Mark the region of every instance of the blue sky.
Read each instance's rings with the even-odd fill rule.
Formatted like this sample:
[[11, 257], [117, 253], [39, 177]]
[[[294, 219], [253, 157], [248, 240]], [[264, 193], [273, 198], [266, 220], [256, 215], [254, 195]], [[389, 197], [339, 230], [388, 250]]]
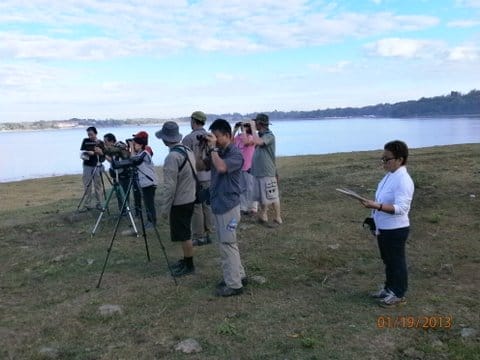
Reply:
[[309, 110], [394, 102], [446, 94], [453, 90], [463, 92], [480, 88], [480, 0], [362, 0], [338, 1], [266, 0], [198, 1], [144, 0], [113, 1], [103, 0], [3, 0], [0, 4], [0, 122], [68, 119], [73, 117], [105, 119], [141, 118], [146, 117], [165, 118], [187, 116], [196, 109], [209, 113], [252, 112], [278, 110]]

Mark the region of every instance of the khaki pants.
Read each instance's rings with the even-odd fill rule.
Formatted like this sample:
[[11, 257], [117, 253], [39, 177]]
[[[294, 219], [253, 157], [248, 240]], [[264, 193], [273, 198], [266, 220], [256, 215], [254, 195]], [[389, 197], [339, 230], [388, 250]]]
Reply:
[[242, 283], [241, 280], [246, 276], [244, 268], [242, 264], [236, 237], [236, 231], [238, 224], [240, 221], [240, 207], [239, 205], [223, 214], [214, 214], [216, 230], [221, 261], [221, 265], [223, 274], [223, 278], [227, 286], [234, 289], [238, 289], [242, 287]]
[[[103, 197], [103, 191], [101, 178], [103, 170], [103, 166], [95, 167], [83, 165], [83, 176], [82, 178], [84, 187], [84, 191], [86, 191], [86, 195], [84, 203], [86, 207], [94, 207], [101, 204]], [[92, 190], [94, 193], [96, 204], [92, 204]], [[93, 174], [93, 179], [91, 178]]]
[[[211, 234], [214, 230], [214, 221], [213, 216], [210, 205], [207, 205], [204, 201], [204, 203], [194, 205], [194, 210], [192, 218], [192, 239], [199, 239]], [[203, 189], [210, 187], [210, 181], [201, 181], [200, 184]]]

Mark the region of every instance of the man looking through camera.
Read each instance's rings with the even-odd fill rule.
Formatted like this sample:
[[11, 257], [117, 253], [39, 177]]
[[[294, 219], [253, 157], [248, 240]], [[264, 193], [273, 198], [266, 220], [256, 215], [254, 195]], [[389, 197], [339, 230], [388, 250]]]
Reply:
[[[252, 130], [253, 141], [256, 146], [254, 152], [251, 170], [251, 174], [255, 177], [254, 186], [254, 199], [260, 203], [258, 214], [258, 219], [260, 223], [273, 227], [280, 225], [282, 222], [280, 211], [280, 203], [278, 185], [278, 177], [275, 158], [275, 136], [269, 128], [269, 120], [268, 115], [260, 113], [250, 122]], [[272, 203], [274, 207], [275, 216], [272, 224], [268, 225], [268, 216], [267, 212], [268, 208]]]
[[[101, 202], [103, 197], [102, 188], [102, 175], [103, 167], [102, 163], [105, 159], [103, 155], [104, 144], [101, 140], [97, 139], [97, 129], [92, 126], [86, 129], [87, 135], [88, 137], [83, 139], [80, 149], [81, 153], [81, 158], [83, 161], [83, 172], [82, 179], [86, 196], [83, 208], [78, 211], [82, 212], [87, 211], [95, 207], [99, 210], [102, 210], [102, 206]], [[92, 205], [92, 188], [94, 193], [96, 204]]]
[[254, 178], [250, 173], [253, 156], [255, 149], [255, 145], [253, 141], [253, 137], [250, 123], [246, 122], [240, 122], [236, 123], [233, 131], [234, 143], [239, 149], [242, 154], [244, 160], [244, 164], [242, 168], [240, 183], [241, 188], [240, 201], [241, 215], [255, 215], [257, 212], [257, 202], [253, 200], [253, 190]]
[[[207, 168], [203, 160], [206, 156], [206, 147], [207, 143], [205, 137], [207, 133], [203, 126], [207, 120], [207, 116], [201, 111], [194, 111], [190, 118], [190, 124], [193, 131], [182, 139], [182, 144], [190, 148], [195, 156], [195, 167], [197, 171], [197, 176], [201, 189], [208, 189], [210, 186], [210, 169]], [[213, 231], [213, 219], [212, 210], [206, 201], [198, 204], [193, 207], [192, 226], [192, 240], [193, 246], [200, 246], [212, 243], [210, 236]]]
[[217, 286], [215, 295], [224, 297], [242, 294], [246, 276], [241, 260], [236, 235], [236, 230], [240, 221], [240, 175], [243, 163], [243, 157], [239, 150], [232, 142], [232, 128], [225, 119], [216, 119], [210, 127], [211, 134], [206, 135], [208, 141], [209, 155], [211, 166], [211, 175], [210, 198], [212, 211], [214, 215], [216, 231], [223, 275], [223, 279]]
[[[117, 141], [115, 135], [111, 133], [106, 133], [104, 137], [105, 150], [103, 152], [107, 161], [111, 163], [114, 161], [117, 161], [129, 158], [130, 154], [129, 148], [125, 143], [121, 141]], [[109, 174], [115, 184], [117, 183], [121, 186], [124, 195], [127, 192], [130, 179], [130, 173], [127, 169], [123, 168], [119, 169], [114, 169], [110, 166]], [[123, 204], [123, 200], [119, 193], [116, 193], [118, 202], [119, 210], [121, 210]]]

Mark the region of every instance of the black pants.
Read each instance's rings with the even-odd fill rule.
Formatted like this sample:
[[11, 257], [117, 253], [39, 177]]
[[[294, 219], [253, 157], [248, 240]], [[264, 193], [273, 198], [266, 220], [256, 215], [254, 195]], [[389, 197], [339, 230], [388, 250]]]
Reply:
[[407, 291], [408, 283], [408, 276], [406, 260], [405, 247], [409, 232], [409, 227], [390, 230], [379, 230], [380, 232], [377, 238], [379, 248], [381, 257], [385, 266], [386, 281], [385, 282], [385, 288], [394, 292], [397, 297], [403, 297]]
[[[126, 195], [126, 193], [128, 189], [129, 183], [130, 181], [128, 177], [127, 178], [123, 177], [119, 177], [119, 184], [121, 187], [123, 191], [123, 195]], [[116, 195], [117, 195], [119, 210], [121, 210], [123, 203], [123, 199], [119, 190]], [[126, 206], [129, 205], [129, 202], [127, 198], [127, 201]]]
[[155, 185], [154, 185], [142, 188], [143, 198], [144, 203], [146, 212], [147, 214], [147, 220], [151, 222], [152, 224], [156, 224], [156, 212], [154, 200], [156, 187]]

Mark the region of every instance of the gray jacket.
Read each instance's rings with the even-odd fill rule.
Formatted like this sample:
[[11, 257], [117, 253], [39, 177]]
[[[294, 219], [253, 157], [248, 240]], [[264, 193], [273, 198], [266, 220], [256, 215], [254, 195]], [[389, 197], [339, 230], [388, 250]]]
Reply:
[[[195, 202], [196, 185], [192, 170], [188, 162], [183, 154], [171, 149], [165, 159], [163, 169], [163, 174], [164, 182], [160, 186], [160, 214], [169, 214], [172, 205], [179, 205], [191, 203]], [[178, 144], [173, 147], [180, 147], [182, 151], [186, 151], [194, 169], [195, 167], [195, 157], [192, 151], [187, 147]]]
[[137, 166], [138, 172], [138, 176], [139, 186], [142, 188], [158, 184], [158, 177], [153, 163], [152, 158], [148, 152], [143, 151], [137, 156], [139, 157], [143, 156], [143, 160], [140, 165]]

